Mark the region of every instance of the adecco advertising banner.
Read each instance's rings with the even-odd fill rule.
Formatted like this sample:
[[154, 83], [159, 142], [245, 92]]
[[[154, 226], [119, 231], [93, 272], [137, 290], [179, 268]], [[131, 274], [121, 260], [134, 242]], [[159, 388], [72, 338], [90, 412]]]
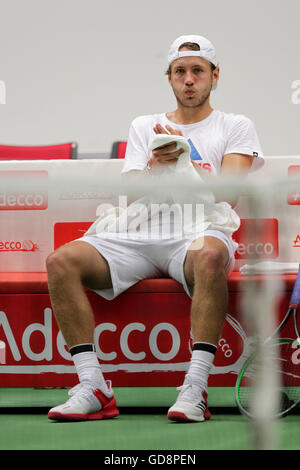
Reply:
[[[114, 386], [177, 386], [181, 384], [189, 363], [191, 350], [190, 325], [190, 300], [183, 291], [173, 292], [140, 292], [132, 290], [110, 302], [105, 300], [90, 291], [88, 295], [95, 314], [95, 325], [94, 340], [98, 357], [106, 378], [112, 380]], [[63, 337], [57, 326], [51, 307], [49, 296], [45, 294], [8, 294], [0, 296], [0, 340], [5, 344], [5, 354], [0, 355], [0, 386], [70, 387], [77, 383], [78, 379]], [[255, 339], [249, 335], [241, 317], [239, 292], [230, 292], [229, 309], [209, 381], [210, 386], [234, 386], [240, 367], [255, 347]], [[279, 308], [280, 316], [285, 312], [289, 301], [290, 293], [285, 293]]]
[[[278, 226], [278, 219], [271, 219], [263, 218], [261, 219], [241, 219], [241, 225], [238, 231], [234, 233], [233, 238], [239, 245], [236, 252], [236, 259], [248, 259], [252, 257], [266, 259], [274, 259], [278, 257], [279, 253]], [[254, 229], [258, 229], [257, 232], [252, 235], [248, 236]]]
[[[24, 211], [28, 210], [33, 211], [35, 210], [40, 211], [48, 209], [48, 171], [42, 170], [27, 170], [17, 171], [0, 171], [0, 188], [4, 188], [4, 190], [0, 190], [0, 211]], [[6, 187], [5, 183], [10, 178], [14, 183]], [[26, 185], [26, 181], [29, 181], [28, 185]]]
[[[93, 293], [88, 294], [95, 313], [95, 328], [94, 339], [99, 360], [106, 378], [111, 379], [115, 386], [176, 386], [180, 385], [189, 362], [191, 341], [189, 316], [190, 308], [190, 299], [182, 292], [141, 293], [133, 292], [123, 295], [112, 302], [106, 301]], [[0, 366], [0, 386], [50, 386], [61, 387], [74, 385], [77, 381], [73, 364], [53, 315], [48, 294], [16, 294], [1, 296], [0, 323], [0, 338], [5, 344], [5, 359]], [[252, 341], [247, 335], [239, 317], [237, 293], [230, 293], [230, 313], [227, 317], [210, 379], [210, 385], [233, 386], [240, 368], [253, 347]]]
[[[253, 220], [253, 214], [249, 209], [248, 195], [242, 195], [235, 209], [242, 220], [240, 229], [232, 236], [239, 244], [236, 254], [236, 270], [246, 263], [264, 261], [289, 262], [293, 263], [300, 262], [300, 230], [299, 226], [300, 208], [300, 184], [296, 183], [292, 191], [277, 185], [276, 178], [284, 178], [288, 179], [294, 176], [300, 176], [300, 156], [279, 156], [277, 157], [266, 157], [264, 167], [257, 172], [251, 173], [247, 180], [264, 182], [265, 186], [272, 185], [274, 191], [271, 200], [267, 200], [267, 191], [260, 207], [255, 207], [257, 219]], [[248, 233], [252, 233], [249, 239]]]
[[[122, 165], [122, 161], [88, 160], [55, 160], [51, 161], [0, 161], [0, 272], [45, 272], [45, 258], [54, 248], [54, 224], [60, 220], [73, 222], [85, 220], [95, 221], [98, 205], [104, 202], [114, 204], [118, 199], [107, 191], [102, 191], [100, 185], [95, 184], [95, 175], [107, 175], [108, 178], [119, 173]], [[92, 174], [94, 183], [89, 185], [87, 182]]]

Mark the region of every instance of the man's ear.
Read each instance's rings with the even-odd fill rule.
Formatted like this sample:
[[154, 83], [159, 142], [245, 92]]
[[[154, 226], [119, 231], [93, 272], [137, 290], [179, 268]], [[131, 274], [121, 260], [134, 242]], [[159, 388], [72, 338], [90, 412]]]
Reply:
[[169, 84], [170, 84], [171, 78], [171, 67], [170, 65], [167, 75]]
[[213, 73], [213, 88], [214, 90], [217, 86], [219, 79], [220, 71], [220, 67], [218, 66], [213, 70], [212, 75]]

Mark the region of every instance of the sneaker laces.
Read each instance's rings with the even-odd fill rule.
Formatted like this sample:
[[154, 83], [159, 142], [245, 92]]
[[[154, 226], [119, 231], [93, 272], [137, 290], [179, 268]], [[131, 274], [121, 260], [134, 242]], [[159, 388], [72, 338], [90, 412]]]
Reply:
[[194, 383], [193, 384], [192, 378], [188, 375], [186, 375], [183, 385], [182, 385], [176, 388], [180, 392], [177, 400], [193, 402], [199, 401], [199, 398], [202, 397], [202, 391], [201, 387]]
[[68, 391], [68, 395], [71, 397], [73, 397], [77, 392], [83, 388], [83, 384], [81, 383], [79, 383]]
[[68, 395], [70, 396], [69, 402], [73, 402], [82, 403], [80, 404], [88, 403], [91, 409], [95, 411], [101, 409], [101, 405], [100, 403], [95, 396], [93, 392], [94, 392], [93, 386], [85, 383], [80, 383], [68, 391]]
[[[86, 383], [79, 383], [68, 391], [68, 395], [70, 396], [70, 400], [75, 399], [79, 401], [84, 400], [86, 400], [90, 402], [94, 402], [95, 400], [94, 391], [95, 389], [92, 384]], [[111, 381], [107, 379], [106, 383], [107, 389], [110, 390], [111, 388]]]
[[79, 383], [71, 389], [69, 390], [68, 395], [70, 396], [70, 400], [76, 400], [80, 401], [85, 400], [90, 402], [93, 400], [94, 402], [94, 398], [93, 391], [92, 387], [87, 385], [88, 384]]

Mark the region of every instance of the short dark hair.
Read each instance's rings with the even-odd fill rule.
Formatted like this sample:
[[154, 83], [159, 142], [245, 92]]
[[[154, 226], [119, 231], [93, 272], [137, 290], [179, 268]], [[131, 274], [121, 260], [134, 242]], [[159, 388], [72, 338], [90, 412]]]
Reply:
[[[178, 50], [180, 51], [183, 48], [187, 48], [187, 49], [195, 51], [200, 50], [200, 46], [196, 43], [190, 42], [186, 42], [182, 44], [181, 45]], [[170, 75], [171, 73], [171, 63], [165, 73], [166, 75]], [[211, 69], [212, 73], [216, 68], [216, 66], [210, 62]]]

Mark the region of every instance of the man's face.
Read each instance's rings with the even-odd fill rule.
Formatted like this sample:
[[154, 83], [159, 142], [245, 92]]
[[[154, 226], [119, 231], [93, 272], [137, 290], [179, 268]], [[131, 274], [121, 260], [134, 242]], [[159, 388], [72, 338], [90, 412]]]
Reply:
[[205, 59], [198, 57], [191, 56], [177, 59], [171, 65], [171, 72], [169, 76], [169, 81], [177, 100], [183, 107], [194, 108], [202, 106], [209, 97], [213, 85], [217, 83], [219, 75], [219, 66], [212, 72], [210, 63]]

